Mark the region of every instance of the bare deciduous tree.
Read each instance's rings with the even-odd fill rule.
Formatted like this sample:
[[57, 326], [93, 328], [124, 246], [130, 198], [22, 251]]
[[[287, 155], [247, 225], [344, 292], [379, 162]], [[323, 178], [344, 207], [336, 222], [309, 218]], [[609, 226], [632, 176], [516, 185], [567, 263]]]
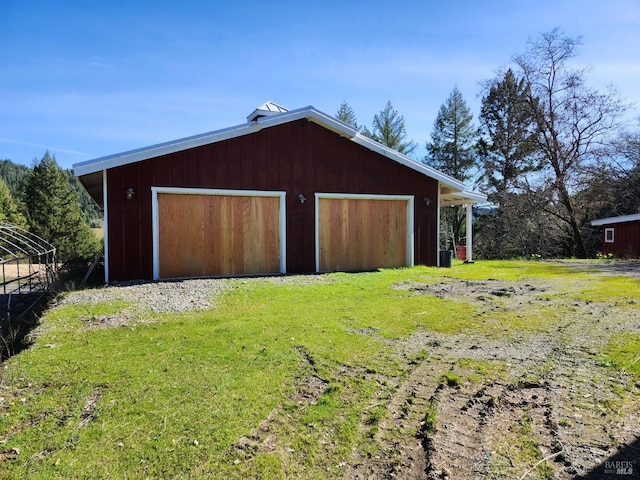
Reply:
[[513, 58], [528, 86], [528, 101], [534, 115], [538, 131], [536, 138], [537, 146], [544, 162], [547, 186], [553, 193], [552, 201], [557, 205], [550, 205], [549, 211], [553, 213], [567, 225], [572, 241], [570, 248], [576, 256], [583, 258], [587, 255], [582, 236], [581, 227], [585, 220], [580, 219], [574, 207], [573, 194], [583, 186], [582, 174], [584, 167], [596, 160], [601, 153], [600, 147], [606, 144], [619, 129], [619, 121], [627, 107], [612, 88], [603, 93], [586, 86], [586, 69], [577, 69], [570, 66], [570, 60], [576, 56], [581, 39], [568, 37], [557, 28], [531, 42], [528, 51]]

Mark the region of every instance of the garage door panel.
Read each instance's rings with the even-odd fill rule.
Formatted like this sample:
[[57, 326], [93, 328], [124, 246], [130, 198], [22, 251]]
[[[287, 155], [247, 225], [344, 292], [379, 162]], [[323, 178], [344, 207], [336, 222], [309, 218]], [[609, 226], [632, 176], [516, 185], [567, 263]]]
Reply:
[[[166, 278], [202, 274], [202, 260], [204, 253], [204, 247], [201, 242], [202, 234], [202, 223], [193, 221], [193, 218], [202, 218], [202, 204], [199, 198], [188, 195], [175, 196], [170, 201], [165, 194], [159, 198], [159, 235], [164, 240], [160, 245], [159, 257], [162, 268], [162, 276]], [[180, 236], [173, 234], [174, 231], [181, 232]]]
[[397, 267], [407, 265], [407, 212], [408, 204], [407, 200], [364, 198], [320, 198], [318, 200], [318, 228], [319, 270], [324, 271], [349, 270], [369, 270], [381, 267]]
[[280, 197], [209, 194], [162, 194], [158, 193], [159, 270], [161, 278], [275, 273], [280, 271]]
[[243, 270], [251, 272], [277, 272], [279, 268], [279, 200], [275, 198], [244, 197], [242, 208], [243, 220], [245, 227], [242, 231], [242, 240], [238, 239], [238, 247], [242, 247]]

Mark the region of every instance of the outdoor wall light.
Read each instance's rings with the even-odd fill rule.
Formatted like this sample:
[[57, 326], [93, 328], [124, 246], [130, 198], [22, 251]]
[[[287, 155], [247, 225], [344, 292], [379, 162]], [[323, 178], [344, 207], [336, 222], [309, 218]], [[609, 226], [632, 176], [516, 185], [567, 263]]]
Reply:
[[305, 198], [304, 194], [300, 193], [298, 196], [299, 201], [302, 203], [304, 203], [306, 200], [306, 196]]
[[135, 192], [133, 188], [130, 187], [125, 191], [125, 195], [127, 200], [131, 200], [132, 199]]
[[430, 198], [425, 196], [424, 199], [423, 199], [426, 206], [429, 206], [431, 202]]

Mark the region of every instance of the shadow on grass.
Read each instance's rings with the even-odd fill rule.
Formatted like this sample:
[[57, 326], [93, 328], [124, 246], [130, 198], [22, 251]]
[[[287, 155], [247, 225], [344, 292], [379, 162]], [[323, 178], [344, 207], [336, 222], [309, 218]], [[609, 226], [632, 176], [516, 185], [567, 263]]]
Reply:
[[49, 300], [53, 297], [50, 295], [46, 295], [30, 310], [24, 314], [17, 316], [8, 316], [0, 319], [0, 363], [28, 348], [32, 344], [29, 335], [32, 331], [39, 323], [40, 317], [49, 306]]

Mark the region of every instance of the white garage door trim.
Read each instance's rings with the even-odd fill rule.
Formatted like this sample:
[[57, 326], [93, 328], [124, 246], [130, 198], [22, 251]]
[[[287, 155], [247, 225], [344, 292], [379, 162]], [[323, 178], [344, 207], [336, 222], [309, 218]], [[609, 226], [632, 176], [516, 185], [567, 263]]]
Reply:
[[320, 272], [320, 236], [319, 199], [350, 199], [373, 200], [384, 200], [407, 201], [406, 216], [406, 224], [407, 228], [406, 235], [406, 266], [414, 266], [414, 196], [406, 195], [359, 194], [333, 193], [315, 193], [315, 250], [316, 272]]
[[256, 197], [274, 197], [279, 199], [279, 241], [280, 273], [286, 274], [286, 192], [280, 191], [233, 190], [172, 187], [163, 187], [151, 186], [152, 200], [152, 232], [153, 254], [153, 280], [160, 280], [159, 235], [158, 194], [172, 194], [205, 195]]

